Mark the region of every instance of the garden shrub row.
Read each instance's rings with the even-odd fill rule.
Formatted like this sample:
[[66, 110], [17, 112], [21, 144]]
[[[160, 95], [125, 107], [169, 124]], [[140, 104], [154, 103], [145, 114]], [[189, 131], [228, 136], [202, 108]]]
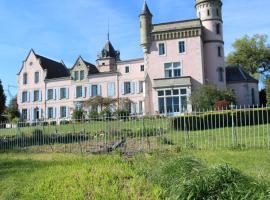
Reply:
[[201, 114], [193, 115], [185, 115], [173, 118], [171, 122], [174, 129], [179, 130], [191, 131], [202, 130], [214, 129], [219, 128], [237, 126], [235, 127], [248, 126], [266, 124], [270, 123], [270, 108], [266, 109], [256, 109], [238, 110], [234, 110], [219, 112], [209, 112]]

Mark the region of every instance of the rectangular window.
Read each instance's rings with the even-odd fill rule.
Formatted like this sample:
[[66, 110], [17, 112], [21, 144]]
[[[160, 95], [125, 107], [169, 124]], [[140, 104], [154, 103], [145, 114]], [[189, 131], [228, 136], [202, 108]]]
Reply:
[[179, 53], [185, 53], [186, 52], [185, 41], [180, 41], [179, 44]]
[[80, 80], [84, 80], [84, 70], [81, 70], [80, 73]]
[[163, 43], [159, 43], [159, 55], [165, 55], [165, 44]]
[[220, 82], [224, 82], [224, 72], [223, 68], [219, 67], [221, 68], [218, 68], [218, 79]]
[[112, 82], [113, 83], [109, 83], [108, 86], [108, 95], [109, 97], [113, 97], [115, 95], [114, 92], [114, 83]]
[[220, 23], [216, 24], [216, 34], [218, 34], [219, 36], [220, 32], [220, 24], [218, 24]]
[[67, 95], [66, 88], [61, 88], [60, 91], [60, 99], [66, 99], [67, 97]]
[[28, 92], [22, 92], [22, 103], [24, 103], [28, 101]]
[[210, 16], [210, 10], [208, 8], [207, 12], [207, 16]]
[[158, 99], [159, 113], [162, 114], [172, 114], [186, 111], [187, 107], [187, 90], [185, 89], [170, 89], [168, 90], [164, 90], [158, 91]]
[[91, 88], [91, 92], [92, 92], [91, 96], [93, 97], [98, 96], [98, 85], [92, 85]]
[[51, 107], [49, 107], [48, 110], [48, 117], [46, 118], [50, 119], [54, 118], [54, 111], [52, 110], [55, 110]]
[[81, 98], [83, 95], [83, 90], [82, 86], [77, 86], [76, 89], [76, 98]]
[[24, 85], [28, 84], [28, 75], [29, 74], [25, 73], [23, 75], [23, 83]]
[[48, 91], [46, 92], [48, 92], [47, 96], [47, 100], [52, 100], [53, 98], [53, 89], [48, 89]]
[[141, 65], [140, 67], [140, 71], [144, 71], [144, 65]]
[[39, 91], [37, 90], [35, 91], [34, 92], [34, 102], [35, 102], [39, 101]]
[[67, 117], [67, 113], [65, 112], [67, 112], [67, 108], [64, 106], [65, 107], [60, 107], [60, 117], [63, 118]]
[[165, 70], [165, 78], [180, 77], [182, 76], [181, 62], [176, 62], [172, 63], [166, 63], [164, 64]]
[[216, 14], [219, 18], [219, 9], [216, 10]]
[[139, 93], [143, 93], [144, 91], [144, 81], [139, 81]]
[[79, 74], [78, 71], [75, 71], [74, 74], [74, 79], [76, 82], [79, 78]]
[[124, 94], [130, 94], [131, 92], [131, 82], [124, 82]]
[[35, 83], [39, 83], [39, 72], [35, 72]]
[[129, 73], [130, 71], [129, 66], [126, 66], [125, 69], [125, 73]]
[[27, 109], [23, 109], [22, 112], [22, 120], [25, 120], [23, 121], [27, 120], [28, 116], [28, 112]]
[[222, 49], [219, 45], [218, 48], [218, 57], [222, 57]]

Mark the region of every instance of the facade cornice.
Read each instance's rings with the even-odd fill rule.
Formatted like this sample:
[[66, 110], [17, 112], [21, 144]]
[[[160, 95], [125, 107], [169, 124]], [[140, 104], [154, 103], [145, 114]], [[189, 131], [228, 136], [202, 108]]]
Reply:
[[152, 32], [151, 34], [153, 42], [154, 41], [168, 40], [177, 39], [187, 38], [194, 37], [198, 37], [202, 36], [202, 28], [186, 28], [188, 29], [172, 30], [156, 32]]

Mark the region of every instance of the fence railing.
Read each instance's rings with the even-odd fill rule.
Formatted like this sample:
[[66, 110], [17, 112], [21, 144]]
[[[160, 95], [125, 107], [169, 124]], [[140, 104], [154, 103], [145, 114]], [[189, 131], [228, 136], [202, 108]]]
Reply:
[[263, 107], [261, 108], [240, 108], [231, 110], [207, 111], [196, 111], [171, 117], [157, 115], [153, 116], [123, 116], [101, 117], [89, 119], [71, 120], [63, 120], [59, 119], [52, 121], [20, 122], [14, 124], [7, 122], [0, 123], [0, 151], [16, 149], [43, 152], [63, 152], [86, 153], [107, 153], [116, 150], [127, 152], [162, 150], [174, 148], [183, 149], [181, 148], [203, 149], [216, 148], [265, 148], [270, 149], [270, 107]]

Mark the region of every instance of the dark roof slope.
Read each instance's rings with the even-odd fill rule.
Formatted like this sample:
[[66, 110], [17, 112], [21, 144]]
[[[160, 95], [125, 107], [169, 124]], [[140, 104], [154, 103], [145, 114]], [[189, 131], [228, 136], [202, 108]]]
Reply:
[[88, 68], [89, 69], [88, 74], [88, 75], [95, 74], [99, 73], [99, 71], [96, 66], [82, 59], [85, 64]]
[[143, 7], [141, 11], [140, 15], [148, 15], [152, 16], [152, 13], [151, 13], [149, 8], [145, 0], [143, 6]]
[[69, 71], [64, 64], [61, 63], [50, 59], [37, 54], [35, 54], [38, 59], [40, 59], [40, 63], [41, 67], [45, 70], [47, 70], [47, 75], [46, 79], [52, 79], [56, 78], [69, 77], [70, 75]]
[[258, 83], [258, 80], [257, 80], [251, 76], [241, 68], [239, 67], [226, 67], [226, 79], [227, 83], [231, 83], [246, 82], [251, 82]]

